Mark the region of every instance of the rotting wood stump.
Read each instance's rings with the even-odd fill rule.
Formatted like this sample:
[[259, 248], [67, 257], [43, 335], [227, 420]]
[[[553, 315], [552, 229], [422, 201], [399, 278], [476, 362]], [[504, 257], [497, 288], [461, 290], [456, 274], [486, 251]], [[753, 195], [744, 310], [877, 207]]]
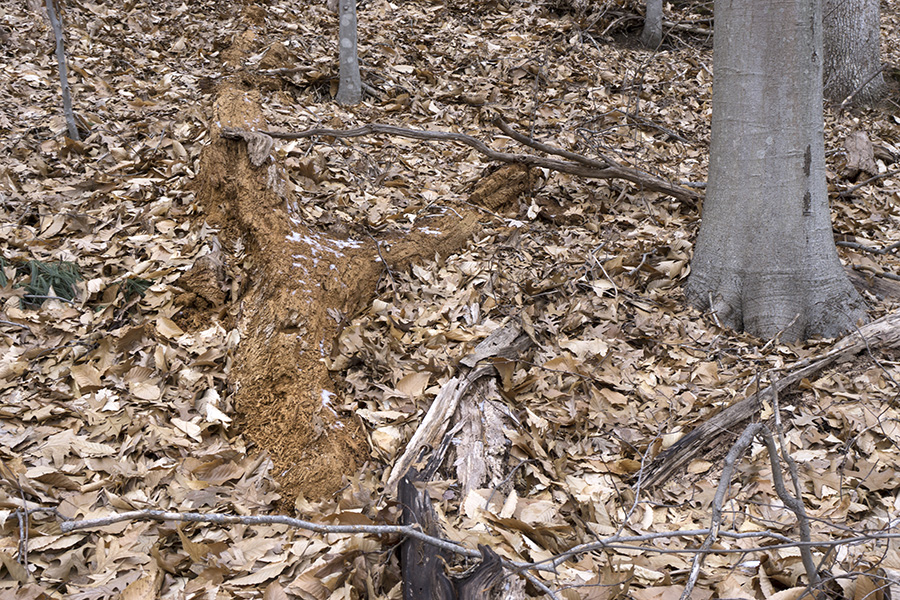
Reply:
[[[401, 545], [401, 566], [403, 581], [403, 600], [486, 600], [491, 597], [491, 591], [504, 575], [502, 562], [499, 556], [485, 545], [479, 545], [482, 561], [469, 572], [457, 577], [449, 578], [444, 569], [445, 561], [448, 557], [439, 548], [414, 538], [406, 538]], [[410, 470], [398, 483], [398, 499], [402, 508], [402, 525], [418, 524], [424, 532], [434, 537], [440, 537], [439, 527], [427, 491], [417, 489], [414, 484], [418, 475], [415, 470]]]
[[[345, 475], [351, 476], [367, 449], [356, 422], [335, 412], [340, 403], [323, 359], [330, 352], [339, 324], [327, 313], [330, 308], [348, 316], [368, 304], [384, 267], [379, 255], [394, 269], [401, 269], [421, 258], [426, 260], [458, 250], [478, 228], [479, 214], [471, 210], [423, 221], [417, 230], [400, 239], [385, 239], [391, 249], [377, 248], [371, 239], [356, 239], [310, 228], [288, 213], [281, 171], [270, 157], [254, 166], [244, 142], [224, 139], [216, 130], [202, 157], [199, 175], [198, 196], [212, 224], [222, 227], [227, 240], [243, 242], [246, 253], [243, 263], [248, 279], [236, 310], [240, 341], [231, 375], [240, 427], [251, 440], [270, 453], [289, 501], [298, 494], [318, 498], [339, 488]], [[264, 127], [258, 93], [227, 85], [219, 91], [213, 121], [223, 126], [244, 129]]]
[[355, 419], [336, 412], [341, 403], [324, 362], [340, 327], [328, 310], [350, 316], [370, 303], [385, 265], [400, 270], [419, 260], [429, 261], [458, 251], [479, 229], [484, 213], [461, 206], [445, 215], [421, 220], [409, 234], [378, 239], [354, 239], [345, 234], [315, 229], [288, 212], [289, 200], [281, 170], [269, 154], [266, 141], [250, 134], [231, 140], [221, 134], [225, 128], [248, 131], [266, 128], [258, 92], [225, 83], [219, 90], [215, 102], [211, 143], [202, 153], [196, 194], [210, 224], [222, 228], [223, 248], [243, 247], [242, 265], [244, 276], [239, 299], [232, 308], [240, 338], [229, 377], [238, 416], [236, 423], [249, 439], [271, 455], [287, 507], [298, 495], [318, 499], [339, 489], [369, 451]]

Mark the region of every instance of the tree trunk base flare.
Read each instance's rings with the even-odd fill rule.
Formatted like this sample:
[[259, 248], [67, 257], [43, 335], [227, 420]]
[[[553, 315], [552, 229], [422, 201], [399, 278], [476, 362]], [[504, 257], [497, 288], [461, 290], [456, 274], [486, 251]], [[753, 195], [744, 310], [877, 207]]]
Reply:
[[714, 80], [707, 194], [702, 207], [702, 218], [684, 294], [694, 306], [711, 312], [716, 323], [760, 337], [793, 341], [817, 336], [834, 337], [852, 329], [866, 319], [864, 302], [845, 276], [835, 247], [826, 185], [821, 72], [822, 37], [820, 4], [794, 0], [777, 3], [733, 3], [716, 1], [716, 29], [714, 37]]
[[[693, 271], [683, 291], [689, 302], [700, 310], [709, 311], [718, 325], [741, 331], [746, 331], [765, 339], [777, 337], [786, 341], [794, 341], [815, 336], [836, 337], [852, 329], [866, 320], [865, 305], [839, 265], [827, 272], [837, 272], [841, 277], [837, 278], [830, 275], [806, 279], [803, 266], [788, 278], [774, 267], [769, 271], [744, 271], [724, 263]], [[815, 264], [815, 259], [811, 257], [803, 265]]]
[[891, 313], [863, 326], [833, 345], [829, 351], [822, 356], [801, 361], [788, 370], [787, 374], [764, 389], [736, 402], [712, 417], [657, 456], [646, 470], [640, 475], [642, 488], [650, 488], [663, 485], [672, 477], [683, 470], [691, 461], [714, 447], [728, 446], [745, 422], [758, 416], [765, 401], [772, 397], [773, 388], [780, 394], [788, 387], [839, 361], [847, 359], [863, 351], [873, 352], [879, 349], [900, 347], [900, 313]]

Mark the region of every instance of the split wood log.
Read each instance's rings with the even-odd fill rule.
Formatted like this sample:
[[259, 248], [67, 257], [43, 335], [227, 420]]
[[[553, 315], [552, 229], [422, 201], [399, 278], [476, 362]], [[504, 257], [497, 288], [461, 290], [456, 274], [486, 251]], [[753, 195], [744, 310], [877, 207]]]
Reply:
[[[516, 322], [511, 322], [497, 329], [475, 347], [474, 352], [460, 360], [461, 369], [459, 374], [445, 384], [435, 398], [402, 455], [393, 465], [387, 484], [387, 490], [394, 490], [400, 480], [411, 468], [424, 448], [438, 449], [445, 446], [442, 441], [461, 399], [475, 382], [482, 378], [497, 373], [493, 364], [481, 364], [493, 358], [514, 359], [531, 344], [530, 338], [522, 332], [521, 328]], [[443, 451], [439, 450], [437, 454], [442, 455]]]
[[736, 435], [742, 423], [759, 415], [763, 406], [762, 399], [773, 396], [773, 387], [779, 394], [788, 387], [839, 361], [847, 360], [859, 352], [900, 346], [900, 313], [891, 313], [861, 327], [855, 332], [844, 337], [822, 356], [802, 361], [793, 366], [785, 376], [764, 389], [735, 403], [712, 417], [657, 456], [641, 475], [641, 487], [650, 488], [665, 484], [672, 476], [687, 466], [691, 460], [715, 445], [724, 443], [723, 438]]
[[[450, 599], [453, 595], [452, 585], [443, 570], [445, 555], [439, 548], [411, 538], [406, 538], [401, 545], [401, 570], [403, 581], [403, 600], [412, 600], [418, 598]], [[417, 473], [413, 470], [403, 477], [398, 486], [398, 499], [402, 509], [401, 525], [419, 525], [425, 534], [437, 537], [439, 533], [439, 527], [426, 490], [420, 492], [412, 483]]]
[[[564, 157], [569, 160], [560, 160], [537, 156], [496, 151], [480, 140], [465, 134], [454, 132], [420, 130], [376, 123], [371, 123], [354, 129], [344, 130], [317, 128], [299, 132], [276, 132], [270, 131], [258, 132], [278, 139], [298, 139], [322, 136], [344, 138], [380, 134], [430, 141], [449, 141], [462, 143], [471, 147], [493, 160], [542, 168], [594, 179], [624, 179], [650, 191], [654, 191], [685, 201], [696, 201], [701, 197], [696, 191], [685, 188], [641, 170], [622, 165], [607, 156], [600, 161], [537, 142], [516, 132], [500, 118], [494, 121], [505, 133], [517, 141], [542, 152]], [[235, 129], [224, 128], [221, 136], [230, 139], [239, 139], [246, 136], [248, 132]]]

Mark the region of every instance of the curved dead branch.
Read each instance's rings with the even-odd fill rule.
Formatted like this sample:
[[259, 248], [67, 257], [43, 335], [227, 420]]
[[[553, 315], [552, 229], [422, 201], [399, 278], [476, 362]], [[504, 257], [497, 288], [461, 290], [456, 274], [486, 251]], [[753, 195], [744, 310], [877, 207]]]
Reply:
[[[655, 191], [685, 201], [696, 201], [701, 197], [697, 192], [680, 186], [640, 170], [619, 164], [608, 158], [599, 161], [532, 140], [516, 132], [507, 124], [498, 118], [496, 122], [502, 131], [518, 142], [543, 152], [564, 157], [569, 160], [560, 160], [544, 157], [496, 151], [479, 139], [465, 134], [454, 132], [421, 130], [376, 123], [371, 123], [354, 129], [342, 130], [323, 128], [315, 128], [299, 132], [252, 132], [280, 139], [299, 139], [321, 136], [345, 138], [379, 134], [429, 141], [448, 141], [461, 143], [471, 147], [491, 159], [500, 161], [553, 170], [592, 179], [623, 179], [650, 191]], [[225, 127], [220, 135], [229, 139], [242, 139], [251, 132]]]

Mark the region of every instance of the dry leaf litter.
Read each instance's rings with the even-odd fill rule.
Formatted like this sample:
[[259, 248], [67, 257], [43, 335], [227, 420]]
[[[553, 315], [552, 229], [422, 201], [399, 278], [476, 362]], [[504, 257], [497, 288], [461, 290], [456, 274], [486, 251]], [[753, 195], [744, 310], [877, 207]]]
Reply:
[[[133, 521], [62, 535], [57, 517], [86, 518], [144, 508], [263, 515], [294, 510], [310, 520], [339, 524], [396, 523], [399, 512], [383, 485], [432, 400], [479, 341], [509, 321], [519, 322], [534, 344], [512, 364], [499, 364], [500, 380], [489, 402], [505, 425], [499, 451], [510, 477], [464, 491], [455, 477], [452, 454], [429, 488], [447, 537], [471, 548], [482, 542], [512, 561], [543, 561], [573, 545], [616, 533], [637, 534], [707, 528], [724, 448], [709, 455], [661, 490], [633, 494], [636, 471], [681, 434], [756, 386], [759, 376], [824, 352], [829, 340], [789, 346], [734, 334], [684, 306], [681, 290], [699, 218], [698, 207], [614, 181], [589, 181], [557, 173], [536, 173], [527, 192], [495, 213], [470, 201], [477, 184], [497, 167], [469, 147], [384, 137], [277, 141], [272, 152], [297, 217], [322, 238], [401, 239], [433, 218], [474, 211], [481, 216], [467, 243], [448, 255], [429, 247], [405, 269], [381, 268], [363, 307], [323, 306], [334, 321], [321, 353], [333, 381], [312, 419], [359, 428], [354, 447], [330, 449], [339, 468], [322, 480], [286, 476], [292, 448], [266, 451], [245, 427], [281, 414], [235, 410], [240, 381], [231, 371], [243, 337], [239, 307], [259, 256], [196, 200], [196, 181], [211, 134], [216, 91], [226, 80], [256, 94], [270, 129], [348, 128], [374, 121], [475, 135], [497, 150], [524, 151], [491, 125], [498, 112], [527, 136], [590, 156], [610, 156], [673, 181], [704, 182], [708, 144], [712, 61], [709, 4], [666, 5], [669, 18], [681, 24], [657, 53], [638, 48], [640, 2], [364, 3], [359, 9], [362, 79], [374, 90], [358, 108], [336, 107], [336, 18], [323, 4], [202, 2], [66, 3], [63, 14], [75, 110], [89, 136], [81, 143], [65, 139], [49, 24], [21, 2], [0, 1], [0, 145], [0, 296], [0, 598], [400, 598], [395, 539], [356, 535], [318, 535], [277, 525], [231, 527]], [[881, 352], [822, 372], [781, 400], [789, 450], [801, 466], [804, 499], [816, 540], [838, 540], [872, 532], [895, 532], [900, 507], [897, 402], [898, 356]], [[840, 239], [880, 248], [898, 242], [900, 178], [886, 175], [839, 198], [854, 183], [841, 176], [844, 139], [863, 129], [874, 143], [878, 174], [896, 168], [898, 119], [895, 105], [887, 110], [828, 114], [826, 132], [835, 229]], [[700, 541], [664, 538], [580, 556], [537, 578], [566, 598], [677, 598], [693, 555], [670, 552]], [[694, 597], [768, 598], [799, 583], [804, 574], [794, 546], [742, 554], [763, 544], [760, 538], [720, 539], [721, 552], [709, 556]], [[733, 479], [723, 529], [739, 532], [770, 531], [796, 539], [796, 520], [774, 493], [767, 453], [756, 443]], [[883, 570], [895, 579], [900, 561], [895, 542], [860, 540], [823, 557], [832, 573]], [[29, 262], [76, 265], [81, 277], [69, 299], [52, 286], [42, 294], [26, 286]], [[841, 256], [870, 287], [900, 270], [895, 257], [842, 247]], [[897, 16], [885, 10], [883, 38], [885, 64], [897, 64]], [[870, 295], [873, 317], [895, 308], [895, 287]], [[539, 594], [513, 575], [504, 582], [513, 598]], [[858, 577], [854, 598], [877, 577]]]

